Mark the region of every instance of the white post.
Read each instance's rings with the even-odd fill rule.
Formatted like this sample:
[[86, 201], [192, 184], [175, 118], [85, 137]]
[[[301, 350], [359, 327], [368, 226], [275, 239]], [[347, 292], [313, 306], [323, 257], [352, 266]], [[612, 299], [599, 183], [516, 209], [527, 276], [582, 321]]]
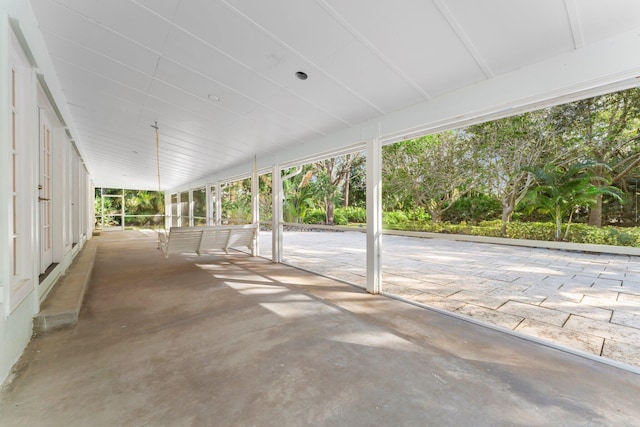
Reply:
[[213, 207], [213, 202], [211, 192], [211, 185], [207, 183], [205, 186], [205, 197], [206, 209], [205, 207], [206, 222], [205, 222], [207, 226], [211, 226], [212, 225], [213, 217], [212, 213]]
[[177, 226], [184, 226], [182, 219], [181, 191], [178, 190], [176, 193], [176, 204], [177, 208], [176, 213], [176, 218]]
[[126, 228], [126, 217], [125, 196], [125, 190], [123, 187], [121, 190], [121, 197], [120, 195], [121, 203], [121, 229], [123, 232]]
[[222, 204], [221, 197], [221, 183], [218, 181], [216, 181], [215, 188], [215, 221], [214, 225], [221, 225]]
[[189, 226], [193, 227], [195, 223], [194, 220], [194, 205], [193, 190], [191, 187], [188, 192], [188, 206]]
[[170, 227], [174, 225], [175, 220], [172, 215], [172, 202], [171, 193], [165, 190], [164, 194], [164, 219], [163, 223], [164, 227], [164, 231], [167, 231]]
[[283, 227], [282, 223], [283, 219], [282, 209], [283, 203], [283, 191], [281, 177], [281, 171], [279, 165], [274, 165], [272, 172], [272, 211], [273, 215], [272, 220], [272, 260], [274, 263], [278, 263], [282, 262], [283, 236]]
[[101, 196], [101, 231], [104, 231], [105, 224], [104, 217], [104, 188], [102, 187], [100, 188]]
[[367, 267], [366, 290], [371, 293], [376, 294], [381, 291], [381, 280], [382, 276], [381, 265], [382, 243], [382, 203], [381, 198], [382, 176], [382, 160], [381, 145], [378, 139], [367, 141], [366, 148], [366, 199], [367, 221]]
[[257, 231], [252, 253], [253, 256], [259, 256], [259, 232], [260, 212], [259, 207], [259, 179], [258, 175], [257, 170], [256, 160], [254, 158], [254, 167], [252, 175], [251, 187], [252, 195], [252, 224], [258, 224], [258, 233]]

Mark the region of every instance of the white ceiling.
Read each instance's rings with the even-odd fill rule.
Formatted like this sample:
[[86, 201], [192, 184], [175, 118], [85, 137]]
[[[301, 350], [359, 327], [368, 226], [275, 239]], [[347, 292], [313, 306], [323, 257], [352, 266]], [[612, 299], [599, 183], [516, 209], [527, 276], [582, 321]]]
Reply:
[[[322, 152], [321, 140], [367, 122], [392, 116], [417, 105], [438, 105], [436, 100], [506, 75], [518, 75], [519, 70], [579, 51], [588, 53], [591, 45], [640, 28], [640, 1], [632, 0], [218, 0], [30, 0], [59, 83], [69, 117], [65, 117], [96, 186], [157, 189], [154, 124], [157, 120], [160, 134], [162, 187], [171, 188], [187, 186], [227, 169], [311, 143]], [[310, 77], [304, 81], [295, 78], [296, 71], [304, 71]]]

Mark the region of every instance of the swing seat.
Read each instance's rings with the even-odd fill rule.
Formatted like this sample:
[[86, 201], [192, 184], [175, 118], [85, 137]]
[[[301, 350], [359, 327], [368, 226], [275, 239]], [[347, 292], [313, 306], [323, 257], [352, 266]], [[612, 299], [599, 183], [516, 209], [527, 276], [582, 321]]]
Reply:
[[163, 253], [167, 259], [170, 253], [190, 253], [194, 252], [200, 256], [205, 252], [223, 250], [228, 254], [230, 248], [246, 247], [253, 251], [255, 243], [258, 227], [257, 223], [248, 225], [231, 225], [196, 227], [171, 227], [168, 234], [159, 233], [158, 247]]

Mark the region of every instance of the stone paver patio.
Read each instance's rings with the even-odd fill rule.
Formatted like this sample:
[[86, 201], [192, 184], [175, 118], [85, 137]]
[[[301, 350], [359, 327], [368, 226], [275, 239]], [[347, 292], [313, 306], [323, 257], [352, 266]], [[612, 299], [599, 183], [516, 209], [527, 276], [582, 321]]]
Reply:
[[[383, 292], [399, 296], [422, 304], [473, 318], [483, 322], [537, 337], [567, 347], [640, 367], [640, 257], [576, 252], [479, 243], [450, 241], [385, 235], [383, 239]], [[284, 259], [289, 264], [364, 286], [366, 274], [365, 249], [365, 234], [356, 232], [294, 232], [284, 234]], [[271, 250], [270, 233], [261, 233], [260, 240], [261, 255], [269, 255]]]

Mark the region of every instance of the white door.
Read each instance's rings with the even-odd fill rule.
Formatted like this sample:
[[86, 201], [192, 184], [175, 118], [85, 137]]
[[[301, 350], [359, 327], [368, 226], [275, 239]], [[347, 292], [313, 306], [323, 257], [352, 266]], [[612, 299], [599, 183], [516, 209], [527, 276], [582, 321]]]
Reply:
[[40, 238], [40, 274], [44, 273], [53, 262], [52, 239], [52, 211], [51, 204], [52, 158], [51, 154], [52, 142], [51, 128], [43, 110], [40, 110], [40, 161], [39, 192], [39, 202], [40, 210], [39, 214]]

